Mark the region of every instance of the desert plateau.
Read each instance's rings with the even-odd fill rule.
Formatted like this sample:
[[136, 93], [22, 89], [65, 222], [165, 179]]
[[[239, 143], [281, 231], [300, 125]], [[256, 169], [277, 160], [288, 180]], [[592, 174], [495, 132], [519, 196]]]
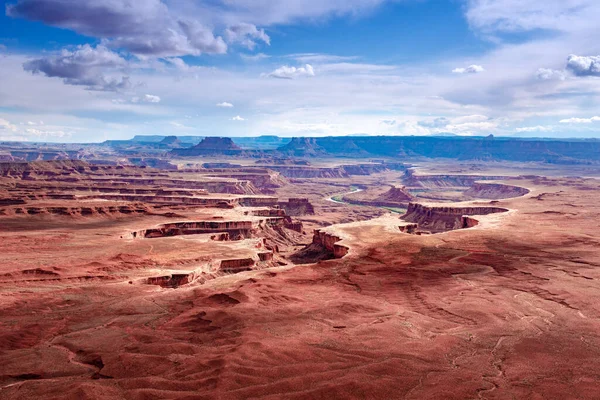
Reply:
[[525, 170], [508, 162], [423, 158], [404, 163], [387, 159], [295, 157], [284, 149], [272, 154], [231, 151], [232, 139], [219, 138], [201, 141], [211, 146], [205, 157], [159, 154], [160, 166], [136, 165], [136, 159], [124, 159], [111, 147], [114, 154], [91, 160], [62, 158], [28, 161], [6, 148], [0, 176], [1, 271], [0, 398], [49, 399], [375, 398], [454, 399], [477, 398], [592, 398], [600, 378], [600, 298], [599, 169], [588, 165], [560, 166], [571, 175], [558, 174], [555, 166], [531, 161]]

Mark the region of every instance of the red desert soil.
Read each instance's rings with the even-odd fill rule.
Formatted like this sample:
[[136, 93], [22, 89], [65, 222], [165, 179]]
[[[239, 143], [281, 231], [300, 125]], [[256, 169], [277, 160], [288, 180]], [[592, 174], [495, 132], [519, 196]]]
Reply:
[[[401, 221], [397, 214], [324, 229], [350, 250], [344, 257], [311, 264], [283, 266], [216, 276], [171, 288], [146, 282], [157, 273], [198, 270], [198, 266], [215, 257], [256, 258], [261, 236], [237, 241], [215, 241], [205, 235], [138, 239], [119, 236], [169, 222], [172, 218], [154, 215], [86, 219], [77, 215], [68, 223], [56, 216], [8, 216], [1, 220], [0, 249], [3, 259], [0, 282], [0, 399], [307, 399], [361, 398], [366, 399], [592, 399], [600, 397], [600, 204], [600, 185], [596, 179], [528, 179], [507, 182], [532, 191], [524, 197], [466, 203], [473, 207], [499, 207], [510, 211], [478, 217], [478, 226], [431, 235], [413, 235], [400, 232]], [[197, 212], [192, 220], [204, 220], [221, 212], [224, 219], [242, 215], [239, 209]], [[346, 207], [317, 200], [316, 215], [301, 218], [314, 226], [326, 207]], [[344, 219], [333, 212], [326, 220]], [[300, 195], [310, 189], [300, 184]], [[191, 218], [190, 210], [178, 210]]]

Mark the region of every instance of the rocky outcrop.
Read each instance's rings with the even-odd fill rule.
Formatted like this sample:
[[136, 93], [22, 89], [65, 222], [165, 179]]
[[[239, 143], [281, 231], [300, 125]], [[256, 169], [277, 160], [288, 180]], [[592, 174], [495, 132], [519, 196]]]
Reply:
[[278, 166], [271, 166], [268, 168], [280, 173], [282, 175], [287, 178], [346, 178], [349, 176], [345, 169], [341, 167], [320, 168], [307, 166]]
[[116, 184], [120, 184], [166, 188], [193, 189], [205, 190], [210, 193], [233, 194], [260, 194], [260, 190], [253, 186], [251, 182], [247, 181], [227, 180], [191, 180], [183, 179], [151, 178], [123, 177], [116, 178], [114, 177], [107, 178], [99, 177], [90, 179], [91, 181], [104, 186]]
[[155, 196], [127, 195], [121, 194], [117, 195], [105, 194], [97, 194], [99, 195], [85, 196], [80, 196], [79, 199], [100, 199], [117, 201], [140, 202], [150, 203], [151, 204], [196, 206], [200, 207], [221, 208], [233, 208], [238, 204], [236, 199], [222, 199], [211, 197], [191, 197], [169, 196]]
[[183, 147], [183, 144], [177, 136], [167, 136], [159, 142], [159, 147], [162, 148], [176, 148]]
[[184, 235], [227, 233], [229, 240], [239, 240], [253, 237], [255, 231], [255, 227], [252, 221], [198, 221], [194, 222], [183, 222], [164, 224], [155, 228], [132, 232], [132, 238], [155, 238], [170, 237]]
[[241, 181], [246, 181], [251, 182], [254, 187], [258, 188], [261, 193], [269, 194], [274, 193], [274, 189], [280, 188], [288, 183], [278, 172], [272, 171], [265, 169], [255, 168], [257, 169], [212, 169], [204, 172], [208, 172], [207, 176], [234, 179]]
[[234, 164], [226, 162], [211, 162], [209, 163], [204, 163], [203, 162], [202, 167], [206, 169], [217, 169], [236, 168], [240, 168], [243, 166], [240, 164]]
[[232, 156], [241, 155], [243, 150], [233, 142], [231, 138], [223, 137], [206, 137], [198, 144], [190, 148], [180, 149], [173, 149], [170, 154], [177, 156], [193, 156], [216, 155], [227, 155]]
[[468, 188], [474, 185], [476, 181], [487, 180], [500, 180], [510, 178], [506, 176], [494, 176], [472, 175], [449, 174], [445, 175], [420, 175], [416, 174], [411, 170], [407, 170], [404, 176], [403, 183], [407, 186], [411, 187], [434, 188]]
[[135, 239], [144, 238], [150, 239], [186, 235], [213, 234], [210, 239], [217, 240], [239, 240], [272, 234], [276, 234], [277, 236], [286, 237], [285, 232], [281, 231], [285, 228], [301, 232], [302, 230], [302, 224], [293, 222], [290, 217], [267, 217], [263, 219], [251, 221], [192, 221], [163, 224], [156, 227], [132, 232], [130, 237]]
[[251, 258], [243, 258], [239, 259], [234, 259], [222, 260], [220, 264], [219, 270], [226, 273], [237, 273], [245, 271], [250, 271], [255, 264], [255, 261]]
[[159, 158], [146, 158], [142, 157], [138, 158], [134, 157], [127, 160], [133, 165], [148, 167], [154, 168], [162, 170], [178, 170], [177, 165], [173, 164], [166, 160]]
[[283, 209], [288, 216], [314, 215], [315, 211], [313, 206], [307, 198], [289, 198], [287, 202], [278, 202], [277, 205]]
[[38, 173], [50, 172], [55, 175], [60, 175], [66, 173], [72, 173], [78, 171], [84, 171], [90, 168], [89, 164], [83, 161], [71, 160], [65, 160], [63, 161], [52, 161], [30, 162], [0, 162], [0, 176], [11, 177], [21, 177]]
[[299, 233], [303, 233], [303, 226], [302, 222], [298, 221], [294, 221], [290, 218], [289, 217], [284, 220], [284, 227], [287, 229], [292, 230]]
[[496, 213], [507, 212], [507, 209], [498, 207], [485, 207], [471, 206], [463, 207], [427, 206], [416, 203], [410, 203], [406, 214], [401, 217], [404, 221], [417, 223], [419, 228], [425, 230], [435, 233], [472, 227], [478, 224], [478, 221], [470, 216], [477, 215], [486, 215]]
[[148, 278], [146, 283], [152, 285], [157, 285], [166, 288], [177, 288], [180, 286], [190, 283], [194, 278], [194, 273], [177, 273], [156, 277]]
[[331, 252], [334, 258], [342, 258], [348, 253], [349, 249], [348, 247], [338, 244], [342, 239], [342, 238], [322, 230], [315, 230], [314, 233], [312, 243], [313, 244], [321, 247], [329, 252]]
[[312, 156], [312, 157], [326, 154], [326, 151], [317, 144], [317, 140], [314, 138], [298, 137], [294, 137], [290, 142], [285, 145], [278, 148], [278, 152], [288, 155], [301, 157]]
[[273, 252], [259, 252], [258, 255], [260, 261], [272, 261], [273, 259]]
[[357, 164], [353, 165], [344, 165], [341, 167], [348, 175], [352, 175], [367, 176], [376, 173], [387, 171], [388, 167], [384, 164]]
[[283, 217], [287, 216], [285, 210], [276, 208], [267, 208], [263, 209], [253, 210], [249, 212], [245, 212], [245, 216], [249, 214], [254, 216], [269, 217]]
[[399, 230], [404, 233], [412, 234], [417, 233], [418, 228], [418, 224], [414, 223], [416, 224], [408, 224], [400, 226], [399, 225]]
[[133, 204], [129, 205], [101, 206], [78, 207], [48, 206], [32, 206], [26, 207], [0, 208], [0, 215], [52, 215], [76, 217], [106, 216], [125, 215], [130, 215], [134, 214], [145, 215], [153, 214], [149, 208], [141, 204]]
[[307, 198], [289, 198], [288, 201], [281, 201], [275, 197], [243, 197], [239, 199], [240, 204], [245, 207], [261, 207], [278, 208], [283, 209], [286, 215], [291, 216], [314, 215], [315, 211], [313, 206]]
[[468, 190], [464, 192], [465, 195], [476, 199], [488, 199], [493, 200], [504, 199], [523, 196], [530, 192], [528, 189], [521, 187], [510, 185], [495, 183], [490, 183], [476, 182]]

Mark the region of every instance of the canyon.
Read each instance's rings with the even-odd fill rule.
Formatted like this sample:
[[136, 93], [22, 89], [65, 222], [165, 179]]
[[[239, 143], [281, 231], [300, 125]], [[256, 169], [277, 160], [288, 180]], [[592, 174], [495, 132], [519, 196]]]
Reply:
[[[488, 398], [594, 398], [600, 378], [600, 292], [599, 219], [600, 171], [592, 142], [527, 141], [490, 138], [345, 137], [284, 139], [275, 137], [237, 139], [157, 136], [83, 146], [84, 151], [12, 143], [0, 148], [0, 253], [0, 399], [158, 399], [251, 398], [274, 399], [329, 398]], [[518, 162], [526, 157], [537, 159], [526, 164]]]

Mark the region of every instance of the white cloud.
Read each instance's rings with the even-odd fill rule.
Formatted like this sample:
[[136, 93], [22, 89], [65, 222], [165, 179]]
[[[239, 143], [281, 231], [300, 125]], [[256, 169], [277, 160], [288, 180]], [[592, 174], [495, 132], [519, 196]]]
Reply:
[[74, 51], [64, 49], [58, 54], [31, 60], [23, 64], [24, 69], [34, 74], [42, 74], [48, 77], [55, 77], [62, 78], [63, 82], [70, 85], [84, 86], [89, 90], [115, 91], [129, 88], [131, 85], [128, 76], [123, 76], [120, 80], [110, 79], [103, 74], [106, 69], [116, 69], [125, 67], [127, 63], [120, 55], [101, 45], [94, 48], [86, 44], [78, 46]]
[[[131, 98], [131, 103], [158, 103], [162, 100], [159, 96], [148, 94], [146, 94], [141, 97], [136, 96]], [[115, 99], [111, 101], [116, 104], [124, 104], [125, 102], [124, 100], [120, 99]]]
[[553, 127], [551, 126], [543, 126], [539, 125], [537, 126], [521, 127], [515, 128], [516, 132], [549, 132], [553, 131]]
[[163, 57], [189, 55], [198, 55], [202, 53], [212, 53], [221, 54], [227, 52], [227, 46], [221, 37], [215, 37], [210, 29], [198, 22], [194, 15], [175, 15], [167, 4], [159, 0], [114, 0], [101, 2], [87, 1], [43, 0], [19, 0], [6, 6], [6, 14], [11, 17], [40, 21], [52, 26], [68, 29], [84, 35], [102, 39], [105, 44], [112, 48], [123, 48], [132, 53], [141, 56]]
[[185, 62], [184, 60], [178, 57], [171, 57], [167, 58], [164, 58], [164, 62], [165, 61], [176, 68], [182, 71], [186, 71], [190, 68], [189, 67]]
[[445, 117], [438, 117], [434, 119], [426, 121], [420, 121], [418, 122], [421, 126], [429, 128], [444, 128], [451, 123], [449, 119]]
[[473, 28], [489, 33], [500, 32], [522, 32], [538, 30], [566, 31], [583, 27], [581, 21], [593, 21], [598, 11], [598, 4], [596, 0], [529, 0], [525, 1], [519, 0], [467, 0], [468, 8], [466, 14], [467, 20]]
[[225, 31], [225, 38], [230, 43], [238, 43], [252, 51], [257, 46], [257, 41], [261, 41], [270, 46], [270, 37], [265, 33], [264, 29], [258, 29], [255, 25], [247, 23], [241, 23], [228, 27]]
[[216, 104], [217, 107], [226, 108], [232, 108], [235, 106], [232, 103], [228, 102], [224, 101], [226, 102], [221, 102]]
[[438, 117], [423, 121], [418, 121], [418, 125], [432, 134], [443, 133], [452, 133], [458, 135], [477, 135], [488, 134], [498, 130], [500, 123], [499, 119], [494, 119], [484, 115], [474, 114], [472, 115], [457, 116], [452, 118], [446, 117]]
[[579, 76], [600, 76], [600, 56], [578, 56], [572, 54], [568, 56], [567, 63], [567, 70], [571, 71], [574, 75]]
[[27, 135], [34, 136], [38, 138], [67, 138], [72, 136], [72, 134], [61, 130], [43, 130], [30, 128], [25, 130]]
[[283, 66], [266, 75], [266, 76], [274, 78], [285, 79], [294, 79], [300, 77], [314, 77], [315, 73], [313, 67], [309, 64], [307, 64], [303, 67], [297, 67]]
[[162, 99], [158, 96], [149, 94], [145, 94], [142, 99], [143, 102], [152, 103], [159, 103], [161, 100]]
[[598, 116], [593, 116], [595, 117], [587, 118], [575, 118], [577, 117], [566, 119], [560, 120], [560, 123], [567, 124], [590, 124], [594, 122], [600, 122], [600, 117]]
[[475, 74], [480, 73], [485, 71], [484, 67], [480, 65], [471, 65], [465, 68], [456, 68], [452, 70], [453, 73], [460, 74], [466, 74], [464, 73], [471, 74]]
[[245, 121], [245, 118], [242, 118], [242, 117], [238, 115], [238, 116], [233, 117], [232, 120], [235, 121]]
[[17, 130], [17, 127], [8, 121], [4, 119], [0, 118], [0, 131], [13, 131], [13, 132]]
[[565, 71], [549, 69], [545, 68], [539, 68], [536, 72], [536, 78], [539, 80], [565, 80], [566, 78], [566, 73]]

